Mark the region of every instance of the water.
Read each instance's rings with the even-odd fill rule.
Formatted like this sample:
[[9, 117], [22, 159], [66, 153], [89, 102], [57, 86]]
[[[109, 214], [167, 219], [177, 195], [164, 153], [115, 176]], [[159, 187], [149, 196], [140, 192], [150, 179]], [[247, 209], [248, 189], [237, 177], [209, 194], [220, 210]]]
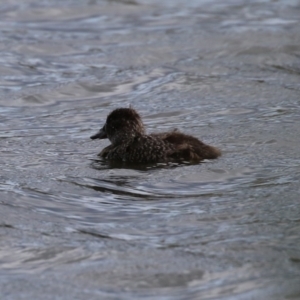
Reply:
[[[300, 235], [299, 182], [300, 176], [299, 134], [300, 64], [300, 1], [188, 1], [98, 1], [25, 1], [5, 0], [0, 4], [0, 145], [0, 291], [1, 299], [274, 299], [300, 299]], [[144, 166], [112, 164], [99, 160], [97, 154], [109, 141], [92, 141], [88, 138], [99, 129], [112, 109], [130, 104], [142, 114], [148, 132], [180, 129], [222, 149], [224, 155], [219, 159], [194, 165], [163, 164]]]

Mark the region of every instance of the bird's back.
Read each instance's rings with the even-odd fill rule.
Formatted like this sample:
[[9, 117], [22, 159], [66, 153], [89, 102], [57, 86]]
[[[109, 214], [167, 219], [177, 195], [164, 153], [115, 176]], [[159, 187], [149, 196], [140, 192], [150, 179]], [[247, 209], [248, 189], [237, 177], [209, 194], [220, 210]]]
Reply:
[[175, 147], [171, 143], [167, 142], [156, 136], [146, 135], [138, 135], [133, 139], [129, 142], [124, 144], [113, 147], [111, 145], [105, 148], [99, 155], [105, 158], [113, 160], [118, 160], [130, 162], [148, 163], [153, 162], [163, 162], [168, 161], [170, 156], [175, 152]]
[[192, 136], [184, 134], [178, 131], [169, 132], [153, 134], [151, 135], [159, 138], [163, 141], [172, 145], [175, 150], [169, 156], [170, 158], [175, 160], [194, 161], [200, 161], [204, 159], [214, 159], [220, 156], [221, 154], [220, 150], [212, 146], [207, 145], [198, 139]]
[[214, 159], [220, 156], [221, 154], [220, 150], [214, 147], [207, 145], [194, 137], [177, 131], [173, 131], [171, 132], [159, 133], [148, 135], [139, 135], [129, 142], [115, 147], [111, 145], [105, 148], [99, 155], [110, 160], [117, 160], [131, 162], [138, 162], [142, 163], [155, 162], [178, 161], [183, 161], [198, 162], [204, 159]]

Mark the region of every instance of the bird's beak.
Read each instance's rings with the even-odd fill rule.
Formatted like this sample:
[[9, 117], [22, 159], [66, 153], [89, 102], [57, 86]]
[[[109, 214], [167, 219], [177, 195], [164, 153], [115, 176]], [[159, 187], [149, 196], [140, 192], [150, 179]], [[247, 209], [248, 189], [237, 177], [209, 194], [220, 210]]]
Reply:
[[95, 135], [93, 135], [90, 137], [92, 140], [97, 139], [103, 139], [107, 138], [107, 134], [105, 129], [105, 125], [103, 128], [98, 131]]

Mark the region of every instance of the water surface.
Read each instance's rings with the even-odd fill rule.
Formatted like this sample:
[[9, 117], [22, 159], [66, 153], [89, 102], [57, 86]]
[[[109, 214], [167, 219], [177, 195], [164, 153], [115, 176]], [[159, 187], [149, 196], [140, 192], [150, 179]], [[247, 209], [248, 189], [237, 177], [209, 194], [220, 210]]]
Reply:
[[[300, 1], [188, 1], [120, 1], [27, 1], [5, 0], [0, 4], [0, 165], [0, 295], [5, 299], [300, 299], [300, 211], [299, 206], [300, 146], [300, 83]], [[92, 141], [88, 138], [101, 127], [108, 113], [116, 107], [132, 105], [141, 113], [148, 132], [163, 131], [177, 128], [222, 149], [224, 155], [220, 159], [199, 164], [163, 164], [144, 166], [133, 166], [106, 163], [96, 156], [109, 141]]]

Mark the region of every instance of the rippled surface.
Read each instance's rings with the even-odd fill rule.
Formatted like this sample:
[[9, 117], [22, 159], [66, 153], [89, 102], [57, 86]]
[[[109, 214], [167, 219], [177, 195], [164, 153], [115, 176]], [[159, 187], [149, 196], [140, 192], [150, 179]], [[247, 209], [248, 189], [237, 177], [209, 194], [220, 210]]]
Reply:
[[[300, 80], [300, 1], [188, 1], [100, 1], [25, 1], [7, 0], [0, 3], [0, 165], [0, 295], [9, 299], [177, 299], [300, 299], [300, 211], [299, 206], [300, 146]], [[195, 165], [162, 164], [143, 166], [112, 164], [99, 160], [96, 154], [107, 145], [107, 141], [91, 141], [88, 137], [98, 130], [111, 109], [130, 104], [141, 113], [148, 131], [161, 131], [178, 128], [222, 149], [223, 155], [220, 159]]]

